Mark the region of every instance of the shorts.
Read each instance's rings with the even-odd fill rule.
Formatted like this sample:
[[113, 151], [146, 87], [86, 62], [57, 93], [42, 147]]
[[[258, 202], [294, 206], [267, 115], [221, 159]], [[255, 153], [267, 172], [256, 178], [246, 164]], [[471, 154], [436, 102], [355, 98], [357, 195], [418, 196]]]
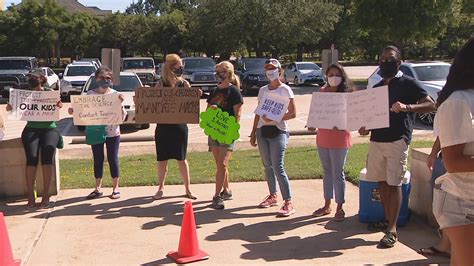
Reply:
[[460, 198], [438, 188], [435, 188], [433, 195], [433, 213], [441, 229], [458, 226], [474, 224], [474, 201]]
[[384, 181], [391, 186], [401, 186], [407, 168], [408, 146], [404, 139], [392, 142], [376, 142], [370, 141], [369, 146], [368, 155], [366, 168], [367, 168], [366, 180], [379, 182]]
[[230, 144], [220, 143], [219, 142], [215, 140], [210, 137], [208, 137], [208, 142], [209, 150], [210, 152], [212, 147], [213, 149], [213, 147], [226, 149], [230, 151], [234, 151], [235, 147], [235, 140], [234, 142]]

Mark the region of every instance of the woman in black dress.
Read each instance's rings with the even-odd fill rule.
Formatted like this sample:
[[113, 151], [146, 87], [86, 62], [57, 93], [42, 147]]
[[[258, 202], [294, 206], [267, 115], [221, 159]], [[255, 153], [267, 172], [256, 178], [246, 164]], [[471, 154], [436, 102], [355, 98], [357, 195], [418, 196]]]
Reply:
[[[157, 124], [155, 132], [155, 140], [158, 165], [158, 170], [159, 186], [158, 190], [154, 196], [154, 199], [161, 199], [163, 196], [163, 192], [164, 184], [168, 169], [168, 160], [173, 159], [177, 160], [178, 166], [186, 191], [186, 197], [192, 199], [197, 199], [190, 190], [190, 183], [189, 166], [186, 159], [188, 139], [188, 128], [186, 124]], [[162, 73], [161, 80], [157, 85], [158, 88], [165, 87], [182, 87], [189, 88], [190, 84], [185, 79], [181, 77], [183, 72], [183, 67], [180, 56], [174, 54], [167, 54]]]

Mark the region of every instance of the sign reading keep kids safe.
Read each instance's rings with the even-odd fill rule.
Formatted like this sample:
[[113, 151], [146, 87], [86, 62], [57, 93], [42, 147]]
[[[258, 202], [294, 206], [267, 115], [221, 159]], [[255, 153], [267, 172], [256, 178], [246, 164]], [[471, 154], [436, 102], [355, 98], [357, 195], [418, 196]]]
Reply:
[[284, 115], [287, 111], [290, 100], [288, 97], [284, 97], [273, 93], [265, 93], [262, 98], [254, 113], [261, 116], [265, 115], [267, 118], [277, 122], [280, 122], [283, 118]]

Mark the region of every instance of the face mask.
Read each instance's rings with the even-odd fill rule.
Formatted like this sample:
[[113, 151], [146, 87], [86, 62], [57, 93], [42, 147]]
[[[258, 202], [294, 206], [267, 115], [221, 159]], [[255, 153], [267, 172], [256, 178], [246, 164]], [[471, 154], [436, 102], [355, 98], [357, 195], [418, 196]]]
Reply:
[[395, 76], [397, 74], [398, 70], [398, 62], [396, 61], [385, 61], [380, 64], [380, 73], [383, 78], [391, 78]]
[[174, 69], [173, 72], [177, 77], [181, 77], [184, 71], [183, 67], [178, 68], [180, 69]]
[[215, 77], [218, 83], [222, 83], [225, 79], [225, 74], [217, 74], [216, 72]]
[[336, 87], [340, 85], [342, 81], [342, 77], [336, 76], [330, 76], [332, 77], [328, 77], [328, 84], [332, 87]]
[[28, 85], [29, 83], [30, 88], [36, 88], [39, 84], [40, 86], [40, 81], [37, 79], [32, 78], [28, 80]]
[[113, 85], [111, 80], [107, 79], [103, 80], [101, 80], [97, 81], [98, 88], [105, 88], [112, 87], [112, 85]]
[[268, 79], [271, 81], [277, 80], [279, 77], [279, 73], [278, 69], [273, 69], [275, 70], [268, 70], [265, 72]]

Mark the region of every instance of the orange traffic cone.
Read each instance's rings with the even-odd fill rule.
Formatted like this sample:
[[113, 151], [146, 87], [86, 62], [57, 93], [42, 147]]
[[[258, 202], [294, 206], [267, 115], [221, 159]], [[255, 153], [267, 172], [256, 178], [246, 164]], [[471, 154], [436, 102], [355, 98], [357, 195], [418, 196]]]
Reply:
[[209, 258], [208, 254], [199, 249], [199, 246], [197, 236], [195, 220], [191, 201], [186, 201], [185, 204], [184, 212], [181, 230], [180, 236], [179, 247], [177, 252], [170, 252], [166, 255], [177, 263], [181, 264], [204, 260]]
[[13, 266], [20, 265], [22, 261], [18, 260], [13, 260], [13, 256], [6, 226], [4, 219], [4, 216], [2, 212], [0, 212], [0, 266]]

